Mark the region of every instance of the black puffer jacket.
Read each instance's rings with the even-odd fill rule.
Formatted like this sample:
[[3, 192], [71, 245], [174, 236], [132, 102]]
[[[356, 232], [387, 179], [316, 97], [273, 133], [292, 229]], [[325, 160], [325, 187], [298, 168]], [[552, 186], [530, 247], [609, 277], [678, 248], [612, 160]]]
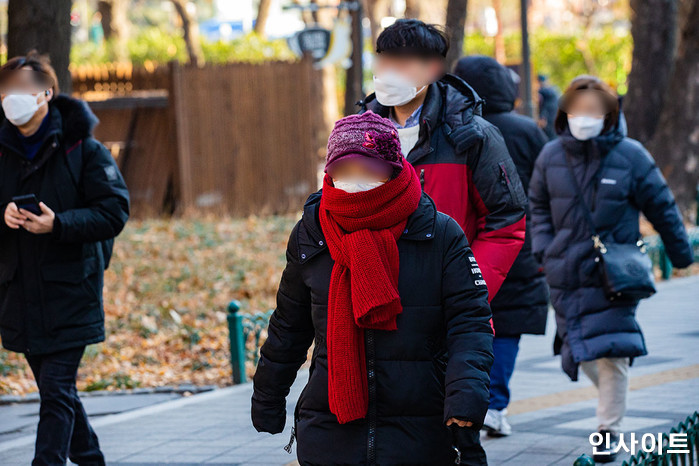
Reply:
[[[528, 189], [536, 158], [548, 139], [543, 132], [532, 119], [513, 112], [518, 90], [509, 70], [490, 57], [484, 56], [469, 56], [458, 61], [455, 73], [475, 89], [479, 96], [485, 99], [483, 117], [498, 128], [502, 134], [509, 153], [513, 160], [525, 191]], [[495, 333], [499, 336], [515, 336], [523, 334], [544, 334], [545, 330], [548, 310], [548, 289], [542, 269], [531, 253], [531, 221], [528, 205], [526, 211], [526, 231], [525, 242], [497, 295], [491, 301]]]
[[254, 378], [254, 394], [252, 400], [252, 420], [258, 431], [280, 433], [285, 425], [285, 398], [310, 345], [315, 341], [308, 383], [297, 402], [295, 429], [298, 441], [297, 454], [301, 464], [432, 464], [454, 464], [451, 433], [444, 423], [451, 417], [473, 421], [474, 429], [455, 428], [457, 438], [466, 433], [477, 435], [488, 406], [489, 372], [492, 362], [492, 334], [486, 286], [475, 281], [481, 278], [463, 232], [454, 220], [436, 210], [431, 199], [424, 193], [417, 210], [408, 220], [406, 231], [398, 241], [400, 263], [399, 288], [403, 309], [397, 320], [397, 331], [365, 331], [369, 392], [369, 415], [365, 418], [341, 425], [329, 410], [326, 338], [328, 290], [333, 261], [326, 246], [318, 220], [319, 192], [306, 202], [303, 217], [292, 231], [287, 250], [287, 265], [282, 277], [277, 298], [277, 307], [270, 321], [268, 334]]
[[[562, 355], [563, 369], [573, 380], [577, 380], [578, 362], [607, 357], [632, 357], [645, 355], [647, 351], [640, 327], [635, 319], [636, 302], [609, 302], [603, 290], [599, 270], [595, 262], [590, 231], [581, 205], [572, 203], [576, 192], [565, 159], [566, 150], [570, 154], [573, 169], [602, 240], [620, 243], [635, 243], [639, 238], [639, 211], [644, 214], [660, 234], [672, 263], [677, 267], [685, 267], [693, 263], [693, 253], [678, 209], [671, 192], [649, 153], [635, 140], [625, 137], [618, 127], [588, 141], [579, 141], [573, 138], [568, 129], [557, 139], [548, 143], [537, 159], [529, 190], [533, 225], [533, 252], [542, 256], [546, 277], [550, 287], [552, 303], [556, 311], [557, 335], [554, 351]], [[601, 162], [602, 170], [595, 176]]]
[[14, 195], [34, 194], [56, 213], [54, 230], [51, 234], [35, 235], [23, 229], [12, 230], [0, 218], [0, 335], [5, 349], [30, 354], [43, 354], [102, 341], [104, 337], [104, 316], [102, 304], [103, 273], [105, 262], [101, 241], [114, 238], [122, 229], [129, 215], [129, 197], [124, 181], [110, 152], [90, 135], [98, 120], [84, 102], [60, 94], [49, 103], [50, 126], [39, 151], [31, 162], [25, 158], [14, 127], [3, 116], [0, 128], [0, 211], [2, 215]]

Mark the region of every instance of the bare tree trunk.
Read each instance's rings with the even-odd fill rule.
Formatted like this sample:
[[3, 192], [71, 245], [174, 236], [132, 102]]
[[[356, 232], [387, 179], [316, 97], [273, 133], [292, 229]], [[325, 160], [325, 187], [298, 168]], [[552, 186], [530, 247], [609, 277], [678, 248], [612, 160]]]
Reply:
[[70, 24], [71, 0], [55, 0], [48, 2], [44, 0], [9, 0], [8, 11], [7, 55], [9, 58], [20, 55], [24, 55], [32, 49], [36, 49], [41, 53], [47, 53], [56, 72], [61, 90], [65, 92], [71, 92], [71, 78], [69, 70], [71, 39], [71, 28]]
[[356, 102], [364, 98], [363, 83], [362, 44], [363, 44], [361, 20], [363, 16], [361, 3], [358, 2], [359, 8], [350, 11], [352, 22], [352, 52], [351, 56], [352, 64], [346, 71], [345, 100], [344, 111], [345, 115], [355, 114], [357, 110]]
[[[321, 97], [322, 102], [318, 136], [318, 147], [324, 148], [327, 141], [327, 137], [332, 129], [336, 120], [341, 116], [337, 90], [337, 70], [336, 66], [326, 66], [322, 68]], [[338, 13], [332, 9], [319, 9], [316, 15], [315, 22], [321, 26], [326, 28], [332, 30]]]
[[366, 0], [365, 3], [366, 10], [370, 23], [370, 27], [372, 38], [372, 46], [375, 47], [376, 41], [381, 31], [381, 20], [383, 16], [385, 16], [388, 11], [388, 2], [385, 0]]
[[404, 17], [410, 19], [420, 19], [421, 9], [421, 0], [405, 0], [405, 8]]
[[450, 43], [450, 47], [446, 59], [446, 71], [451, 72], [455, 64], [462, 55], [463, 44], [465, 32], [465, 25], [467, 10], [467, 0], [448, 0], [446, 15], [446, 30]]
[[624, 112], [627, 120], [629, 136], [645, 143], [651, 139], [656, 129], [663, 105], [669, 79], [671, 75], [676, 42], [678, 15], [678, 0], [631, 0], [630, 5], [632, 10], [631, 23], [631, 32], [634, 44], [631, 71], [628, 77], [628, 91], [624, 99]]
[[668, 90], [655, 134], [648, 146], [665, 176], [676, 197], [678, 204], [683, 211], [687, 212], [692, 204], [699, 177], [699, 0], [688, 0], [687, 13], [681, 21], [682, 25], [672, 74], [669, 81]]
[[576, 41], [576, 47], [580, 52], [582, 54], [586, 69], [588, 74], [597, 75], [596, 64], [589, 49], [589, 39], [592, 28], [593, 20], [598, 8], [598, 4], [595, 1], [590, 4], [584, 3], [581, 15], [583, 16], [583, 36]]
[[258, 12], [255, 25], [254, 27], [254, 31], [261, 36], [265, 36], [266, 23], [269, 16], [269, 12], [271, 4], [271, 0], [260, 0], [258, 8]]
[[203, 53], [199, 42], [198, 31], [198, 26], [196, 22], [190, 18], [189, 14], [186, 9], [186, 0], [171, 0], [180, 18], [182, 24], [183, 36], [187, 50], [190, 64], [194, 64], [200, 67], [204, 62]]
[[130, 3], [126, 0], [100, 0], [97, 6], [102, 18], [101, 22], [104, 33], [105, 40], [111, 40], [114, 45], [114, 51], [118, 61], [124, 61], [128, 58], [127, 43], [129, 31], [129, 23], [127, 15], [127, 9]]
[[501, 15], [502, 10], [501, 5], [501, 0], [492, 0], [492, 5], [495, 12], [497, 24], [497, 31], [495, 37], [495, 57], [498, 62], [502, 64], [506, 63], [506, 56], [505, 41]]

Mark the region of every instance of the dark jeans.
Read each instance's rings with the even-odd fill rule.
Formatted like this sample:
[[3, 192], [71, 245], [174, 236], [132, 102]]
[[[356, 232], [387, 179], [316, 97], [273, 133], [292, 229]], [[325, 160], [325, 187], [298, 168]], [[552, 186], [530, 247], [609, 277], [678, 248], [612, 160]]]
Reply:
[[490, 396], [489, 409], [502, 410], [508, 406], [510, 398], [509, 383], [514, 370], [520, 337], [501, 337], [495, 336], [493, 342], [494, 361], [491, 369], [490, 378]]
[[105, 465], [105, 460], [99, 446], [98, 439], [90, 424], [77, 392], [76, 383], [77, 371], [85, 348], [83, 346], [50, 354], [40, 355], [25, 355], [28, 361], [38, 385], [41, 399], [40, 413], [33, 466], [54, 465], [65, 465], [67, 458], [79, 465]]

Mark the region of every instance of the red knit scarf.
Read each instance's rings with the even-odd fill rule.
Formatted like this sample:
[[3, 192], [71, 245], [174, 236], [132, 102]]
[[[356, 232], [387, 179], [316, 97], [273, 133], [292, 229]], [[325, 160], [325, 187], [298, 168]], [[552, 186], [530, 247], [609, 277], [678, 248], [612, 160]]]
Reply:
[[320, 206], [320, 223], [332, 257], [335, 262], [332, 270], [329, 290], [327, 326], [328, 384], [330, 411], [336, 415], [340, 424], [365, 417], [368, 407], [368, 392], [363, 329], [396, 330], [396, 316], [403, 311], [398, 291], [399, 258], [397, 240], [404, 231], [408, 218], [417, 208], [422, 192], [416, 170], [405, 160], [404, 168], [397, 177], [378, 187], [365, 192], [347, 193], [334, 187], [330, 175], [325, 175]]

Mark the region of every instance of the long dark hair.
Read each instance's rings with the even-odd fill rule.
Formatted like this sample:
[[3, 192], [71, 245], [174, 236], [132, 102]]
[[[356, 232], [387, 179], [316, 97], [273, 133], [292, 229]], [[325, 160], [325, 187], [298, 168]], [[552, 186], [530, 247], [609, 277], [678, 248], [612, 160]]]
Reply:
[[591, 90], [602, 91], [598, 94], [605, 102], [608, 112], [605, 116], [604, 126], [602, 132], [605, 132], [614, 127], [618, 121], [619, 113], [619, 106], [618, 97], [615, 91], [606, 83], [597, 77], [589, 75], [581, 75], [572, 80], [562, 97], [559, 106], [554, 122], [554, 127], [557, 133], [563, 133], [568, 125], [567, 114], [565, 110], [576, 97], [577, 91], [589, 89]]

